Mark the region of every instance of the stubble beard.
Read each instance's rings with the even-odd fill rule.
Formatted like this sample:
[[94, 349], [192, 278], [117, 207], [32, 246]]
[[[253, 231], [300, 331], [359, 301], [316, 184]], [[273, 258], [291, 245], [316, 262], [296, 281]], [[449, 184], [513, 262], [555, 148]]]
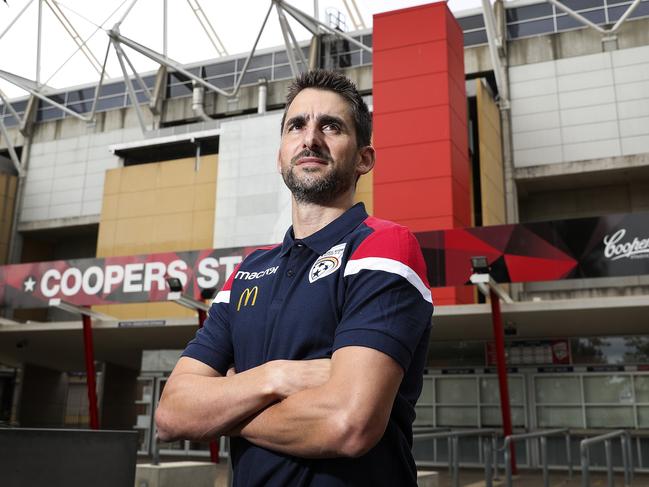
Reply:
[[[302, 157], [317, 157], [332, 163], [332, 159], [325, 155], [309, 150], [305, 150], [292, 159], [288, 168], [282, 171], [282, 177], [297, 203], [324, 205], [331, 203], [338, 197], [349, 190], [354, 181], [353, 166], [349, 164], [334, 164], [333, 169], [329, 170], [325, 168], [303, 168], [304, 176], [300, 178], [296, 174], [296, 161]], [[324, 170], [326, 174], [319, 174]]]

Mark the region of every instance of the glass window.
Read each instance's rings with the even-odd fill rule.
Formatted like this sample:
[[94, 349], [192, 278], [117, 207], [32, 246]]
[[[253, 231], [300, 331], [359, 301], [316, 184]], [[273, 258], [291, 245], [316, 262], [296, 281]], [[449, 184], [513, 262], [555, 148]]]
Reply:
[[373, 39], [372, 34], [367, 34], [362, 36], [362, 43], [367, 46], [372, 47], [372, 43]]
[[577, 11], [587, 9], [595, 8], [604, 6], [604, 0], [562, 0], [562, 3], [571, 9]]
[[274, 80], [284, 79], [288, 78], [292, 78], [292, 72], [290, 67], [287, 63], [287, 65], [277, 66], [274, 67]]
[[649, 16], [649, 2], [645, 1], [641, 2], [631, 14], [628, 18], [636, 18], [645, 16]]
[[444, 426], [455, 427], [466, 426], [477, 426], [478, 424], [477, 411], [475, 407], [457, 406], [451, 407], [437, 407], [437, 426]]
[[223, 76], [214, 78], [208, 78], [207, 81], [219, 88], [223, 89], [232, 88], [234, 85], [234, 75], [227, 75]]
[[631, 380], [630, 376], [612, 375], [605, 376], [585, 376], [583, 379], [584, 383], [585, 403], [592, 403], [628, 404], [633, 402], [633, 397], [631, 385]]
[[[585, 24], [567, 15], [563, 15], [561, 16], [557, 16], [557, 28], [559, 31], [564, 30], [575, 28], [586, 28]], [[589, 20], [597, 24], [601, 24], [605, 23], [605, 13], [603, 9], [595, 11], [587, 12], [581, 12], [580, 14]]]
[[67, 108], [76, 112], [77, 113], [85, 113], [90, 111], [92, 106], [92, 101], [86, 101], [78, 103], [70, 104], [69, 105], [68, 103]]
[[167, 98], [179, 97], [186, 96], [190, 96], [192, 93], [192, 87], [191, 83], [186, 83], [182, 84], [170, 85], [167, 90]]
[[[482, 377], [480, 380], [480, 393], [481, 403], [486, 404], [500, 404], [500, 399], [499, 386], [497, 377], [492, 378]], [[525, 404], [525, 396], [522, 378], [509, 376], [508, 379], [508, 385], [510, 400], [511, 404]]]
[[478, 400], [476, 388], [476, 379], [472, 377], [445, 377], [436, 379], [436, 398], [438, 404], [476, 404]]
[[536, 19], [553, 15], [553, 8], [551, 4], [547, 3], [540, 3], [532, 5], [515, 8], [510, 8], [506, 9], [506, 16], [507, 22], [512, 22], [532, 19]]
[[11, 102], [11, 104], [15, 111], [19, 113], [24, 112], [26, 108], [27, 104], [27, 100], [21, 100], [19, 101]]
[[146, 93], [147, 92], [141, 91], [136, 91], [135, 94], [138, 101], [138, 103], [148, 103], [150, 99]]
[[427, 362], [427, 367], [445, 367], [468, 366], [485, 366], [485, 346], [483, 342], [434, 342], [430, 344]]
[[[272, 53], [261, 55], [256, 55], [251, 59], [248, 67], [250, 69], [266, 67], [272, 67]], [[243, 65], [244, 60], [241, 65], [242, 67]]]
[[642, 428], [649, 428], [649, 406], [640, 406], [637, 408], [638, 416], [638, 426]]
[[274, 64], [279, 64], [288, 63], [288, 57], [286, 51], [280, 51], [274, 53]]
[[579, 377], [573, 376], [568, 376], [564, 377], [558, 376], [553, 376], [541, 377], [537, 376], [535, 379], [535, 392], [537, 404], [581, 404], [581, 390]]
[[153, 88], [155, 85], [156, 75], [151, 75], [147, 76], [141, 77], [145, 85], [149, 88]]
[[507, 29], [508, 35], [510, 39], [521, 37], [541, 34], [550, 32], [554, 32], [554, 23], [552, 18], [539, 20], [522, 22], [517, 24], [508, 24]]
[[426, 407], [427, 406], [422, 407], [418, 406], [416, 409], [416, 418], [414, 424], [419, 426], [426, 425], [434, 425], [434, 410], [432, 406]]
[[61, 109], [55, 108], [49, 108], [45, 109], [38, 109], [36, 120], [39, 121], [44, 121], [58, 119], [63, 118], [63, 113]]
[[641, 403], [649, 403], [649, 375], [642, 375], [634, 377], [635, 383], [635, 388], [636, 402]]
[[580, 406], [543, 406], [537, 408], [537, 418], [539, 427], [572, 427], [581, 428], [585, 425], [583, 423], [582, 410]]
[[434, 397], [433, 378], [424, 378], [423, 383], [422, 392], [419, 399], [417, 404], [432, 404], [434, 401]]
[[85, 89], [75, 90], [67, 92], [67, 103], [73, 103], [78, 101], [91, 100], [95, 97], [95, 88], [87, 88]]
[[587, 406], [586, 411], [586, 417], [587, 427], [591, 428], [592, 427], [613, 428], [618, 427], [634, 427], [633, 408], [631, 407], [609, 406], [603, 406], [599, 407], [595, 406]]
[[219, 75], [230, 74], [235, 71], [235, 60], [228, 61], [209, 65], [204, 67], [204, 72], [206, 77], [211, 77]]
[[[483, 427], [498, 427], [502, 426], [502, 416], [500, 407], [492, 406], [483, 406], [481, 409], [481, 419]], [[511, 418], [514, 427], [525, 427], [525, 413], [523, 407], [511, 407]]]
[[259, 70], [252, 71], [248, 71], [243, 75], [242, 85], [251, 84], [257, 84], [260, 78], [265, 78], [270, 81], [272, 74], [271, 68], [267, 68]]
[[120, 108], [124, 106], [124, 96], [123, 94], [111, 97], [104, 98], [100, 98], [97, 103], [97, 111], [103, 111], [116, 108]]
[[464, 46], [470, 46], [480, 44], [484, 44], [488, 42], [486, 30], [479, 30], [481, 31], [467, 32], [464, 33]]
[[[464, 17], [458, 18], [457, 20], [462, 30], [469, 30], [481, 28], [485, 28], [484, 19], [481, 13], [477, 15], [475, 15]], [[509, 12], [509, 10], [506, 11]]]
[[100, 96], [114, 95], [126, 92], [126, 90], [124, 82], [119, 82], [115, 83], [103, 84], [101, 89]]
[[3, 120], [6, 126], [9, 127], [17, 126], [18, 124], [18, 120], [17, 120], [11, 115], [7, 115]]
[[372, 54], [371, 52], [363, 51], [361, 51], [362, 60], [362, 64], [371, 64], [373, 59]]

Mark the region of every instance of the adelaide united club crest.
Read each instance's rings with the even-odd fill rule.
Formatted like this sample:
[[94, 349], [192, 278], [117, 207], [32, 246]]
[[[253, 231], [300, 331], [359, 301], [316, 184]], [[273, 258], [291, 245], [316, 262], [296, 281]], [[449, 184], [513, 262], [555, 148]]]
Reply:
[[345, 247], [346, 247], [346, 242], [333, 247], [316, 260], [310, 270], [309, 275], [309, 282], [312, 283], [335, 272], [336, 270], [340, 268]]

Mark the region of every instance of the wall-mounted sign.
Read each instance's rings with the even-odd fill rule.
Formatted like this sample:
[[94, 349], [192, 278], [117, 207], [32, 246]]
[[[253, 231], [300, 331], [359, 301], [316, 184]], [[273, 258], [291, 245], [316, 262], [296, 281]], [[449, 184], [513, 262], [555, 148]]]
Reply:
[[[507, 361], [507, 365], [557, 365], [570, 364], [571, 360], [570, 345], [569, 340], [562, 339], [556, 340], [520, 340], [509, 342], [505, 344]], [[494, 342], [488, 342], [485, 344], [486, 352], [485, 354], [488, 367], [496, 365], [496, 350]]]
[[[434, 287], [467, 285], [471, 274], [470, 259], [474, 256], [487, 256], [493, 278], [499, 282], [522, 282], [640, 275], [649, 274], [649, 212], [590, 218], [426, 232], [416, 234], [427, 262], [429, 283]], [[0, 307], [29, 308], [46, 306], [49, 298], [59, 298], [80, 305], [86, 305], [165, 301], [168, 291], [164, 277], [177, 277], [183, 282], [184, 292], [198, 299], [201, 289], [221, 287], [235, 267], [254, 247], [193, 251], [95, 259], [83, 259], [0, 266]]]
[[499, 282], [520, 282], [543, 281], [577, 278], [592, 278], [642, 275], [649, 274], [649, 213], [641, 213], [610, 215], [600, 217], [471, 228], [419, 233], [417, 237], [421, 245], [428, 265], [429, 281], [433, 287], [467, 285], [471, 274], [470, 258], [474, 256], [486, 256], [489, 262], [493, 278]]

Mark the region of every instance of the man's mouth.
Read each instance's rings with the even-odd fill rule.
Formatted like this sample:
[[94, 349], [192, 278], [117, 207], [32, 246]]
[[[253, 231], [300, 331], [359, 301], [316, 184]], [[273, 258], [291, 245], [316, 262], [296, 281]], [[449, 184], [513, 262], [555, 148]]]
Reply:
[[327, 165], [328, 161], [324, 159], [316, 157], [301, 157], [296, 161], [296, 165], [300, 166], [301, 165]]

